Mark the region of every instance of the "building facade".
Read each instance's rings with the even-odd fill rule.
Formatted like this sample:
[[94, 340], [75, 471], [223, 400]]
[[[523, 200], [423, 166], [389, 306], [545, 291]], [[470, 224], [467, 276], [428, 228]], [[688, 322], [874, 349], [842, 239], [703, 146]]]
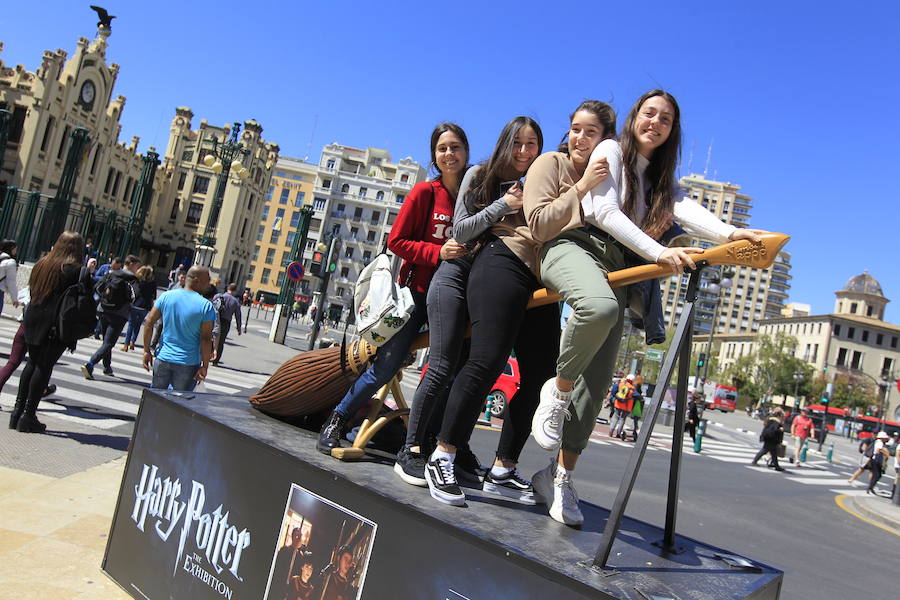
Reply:
[[[702, 336], [710, 333], [715, 314], [714, 332], [722, 334], [743, 334], [755, 332], [762, 320], [780, 316], [790, 285], [790, 254], [781, 251], [771, 267], [763, 270], [746, 267], [734, 267], [730, 287], [721, 286], [717, 293], [712, 292], [711, 283], [724, 272], [722, 267], [707, 268], [695, 308], [695, 334]], [[688, 197], [701, 204], [724, 222], [742, 228], [749, 227], [752, 198], [740, 192], [740, 185], [709, 180], [700, 175], [692, 174], [680, 179], [680, 184]], [[674, 327], [683, 310], [684, 297], [689, 279], [689, 272], [682, 276], [661, 279], [660, 284], [667, 327]], [[680, 245], [711, 247], [711, 242], [692, 238]]]
[[[880, 284], [867, 272], [851, 278], [843, 288], [837, 291], [834, 313], [822, 315], [810, 315], [807, 311], [799, 310], [790, 315], [766, 320], [760, 323], [758, 334], [772, 336], [781, 332], [797, 338], [796, 356], [809, 364], [829, 381], [840, 375], [867, 380], [870, 384], [889, 383], [877, 386], [878, 394], [871, 402], [876, 406], [886, 405], [885, 415], [889, 420], [900, 421], [900, 395], [894, 383], [900, 374], [900, 326], [884, 321], [884, 309], [889, 300], [884, 297]], [[730, 366], [741, 356], [752, 353], [756, 335], [722, 335], [715, 338], [720, 369]]]
[[[324, 273], [312, 274], [312, 259], [316, 252], [324, 253], [333, 237], [339, 241], [337, 260], [325, 293], [324, 314], [333, 320], [346, 319], [351, 305], [354, 285], [361, 270], [383, 247], [402, 204], [413, 185], [426, 179], [425, 169], [408, 157], [394, 163], [387, 150], [372, 148], [359, 149], [333, 143], [324, 147], [318, 163], [314, 165], [290, 158], [280, 158], [275, 167], [277, 175], [268, 189], [266, 204], [268, 211], [257, 232], [257, 248], [254, 252], [252, 288], [256, 297], [262, 292], [263, 298], [274, 299], [280, 289], [290, 248], [287, 238], [295, 229], [283, 220], [305, 203], [312, 204], [314, 212], [303, 257], [306, 273], [294, 293], [305, 309], [311, 303], [318, 303]], [[286, 227], [286, 235], [276, 235], [276, 243], [270, 241], [281, 209], [286, 209], [279, 226]], [[293, 201], [294, 208], [289, 212], [281, 202], [286, 190], [288, 206]], [[263, 283], [265, 269], [269, 270], [267, 283]], [[297, 196], [302, 193], [304, 199], [297, 205]]]

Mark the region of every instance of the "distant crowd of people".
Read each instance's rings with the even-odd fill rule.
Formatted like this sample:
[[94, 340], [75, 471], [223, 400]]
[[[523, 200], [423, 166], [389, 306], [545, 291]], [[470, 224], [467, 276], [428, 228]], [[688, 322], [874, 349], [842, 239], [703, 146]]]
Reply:
[[20, 293], [16, 285], [16, 242], [9, 240], [0, 241], [0, 311], [8, 296], [15, 306], [26, 304], [19, 329], [14, 337], [9, 359], [0, 372], [0, 389], [28, 354], [8, 426], [21, 432], [42, 432], [47, 428], [36, 417], [39, 400], [57, 389], [50, 382], [53, 368], [65, 350], [74, 351], [79, 340], [92, 335], [102, 343], [80, 369], [87, 380], [95, 380], [95, 368], [100, 364], [104, 375], [113, 376], [113, 351], [125, 331], [120, 351], [134, 351], [143, 326], [143, 367], [152, 371], [152, 388], [189, 391], [206, 378], [209, 365], [221, 365], [232, 321], [236, 322], [238, 336], [242, 333], [241, 299], [237, 296], [237, 285], [231, 282], [223, 292], [211, 282], [209, 270], [204, 266], [180, 264], [169, 273], [168, 289], [157, 297], [158, 286], [153, 268], [134, 255], [114, 257], [99, 265], [96, 251], [77, 232], [65, 231], [58, 237], [50, 251], [35, 264], [30, 275], [27, 289]]

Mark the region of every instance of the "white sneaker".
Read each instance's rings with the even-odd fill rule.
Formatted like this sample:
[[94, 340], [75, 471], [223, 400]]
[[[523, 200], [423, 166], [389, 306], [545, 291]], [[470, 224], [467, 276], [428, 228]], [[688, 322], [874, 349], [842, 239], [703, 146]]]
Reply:
[[532, 419], [532, 435], [539, 446], [546, 450], [554, 450], [558, 448], [561, 442], [563, 425], [563, 419], [569, 420], [572, 416], [567, 409], [569, 404], [569, 400], [561, 400], [552, 395], [552, 391], [555, 386], [555, 379], [549, 379], [542, 387], [540, 394], [540, 402]]
[[578, 504], [579, 501], [569, 473], [564, 474], [557, 471], [553, 481], [553, 496], [552, 503], [549, 504], [549, 515], [555, 520], [561, 523], [572, 526], [578, 526], [584, 523], [584, 518]]

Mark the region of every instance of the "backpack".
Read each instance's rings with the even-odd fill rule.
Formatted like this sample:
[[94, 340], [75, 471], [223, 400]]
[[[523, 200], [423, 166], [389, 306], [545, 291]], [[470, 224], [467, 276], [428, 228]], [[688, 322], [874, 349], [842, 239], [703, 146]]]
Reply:
[[99, 302], [104, 312], [116, 312], [124, 306], [134, 301], [136, 297], [135, 289], [131, 281], [130, 281], [118, 271], [109, 271], [96, 286], [96, 291], [100, 299]]
[[[864, 455], [865, 457], [872, 458], [874, 454], [874, 445], [875, 447], [874, 439], [870, 439], [865, 441], [860, 444], [860, 450]], [[863, 444], [866, 446], [863, 449]]]
[[615, 394], [615, 397], [620, 400], [628, 400], [633, 396], [634, 388], [633, 384], [626, 382], [628, 381], [623, 381], [619, 383], [618, 389]]
[[94, 331], [96, 324], [96, 303], [94, 299], [90, 273], [86, 267], [82, 267], [78, 282], [67, 287], [61, 295], [57, 308], [57, 318], [55, 328], [56, 338], [73, 348], [77, 340], [90, 336]]
[[224, 322], [227, 321], [225, 314], [225, 307], [226, 303], [222, 297], [222, 294], [218, 294], [213, 297], [212, 302], [214, 309], [216, 310], [217, 316], [220, 322]]

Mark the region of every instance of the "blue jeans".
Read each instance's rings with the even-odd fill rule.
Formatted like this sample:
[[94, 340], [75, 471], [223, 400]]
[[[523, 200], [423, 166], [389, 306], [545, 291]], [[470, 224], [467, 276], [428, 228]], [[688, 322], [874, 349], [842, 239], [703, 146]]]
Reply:
[[100, 347], [93, 355], [89, 361], [92, 366], [102, 361], [104, 371], [111, 371], [111, 352], [117, 341], [126, 323], [126, 319], [117, 315], [111, 315], [104, 313], [99, 313], [99, 324], [100, 328], [103, 333], [103, 341]]
[[194, 378], [198, 370], [200, 365], [185, 365], [165, 361], [158, 358], [154, 360], [154, 364], [151, 387], [158, 389], [167, 389], [170, 385], [174, 391], [192, 391], [197, 382]]
[[127, 345], [136, 342], [142, 324], [149, 310], [132, 306], [130, 309], [129, 319], [124, 342]]
[[334, 410], [346, 419], [351, 417], [372, 398], [376, 391], [395, 375], [409, 354], [412, 343], [423, 324], [427, 322], [427, 316], [424, 293], [412, 292], [415, 308], [410, 319], [399, 332], [378, 349], [374, 363], [356, 381]]

